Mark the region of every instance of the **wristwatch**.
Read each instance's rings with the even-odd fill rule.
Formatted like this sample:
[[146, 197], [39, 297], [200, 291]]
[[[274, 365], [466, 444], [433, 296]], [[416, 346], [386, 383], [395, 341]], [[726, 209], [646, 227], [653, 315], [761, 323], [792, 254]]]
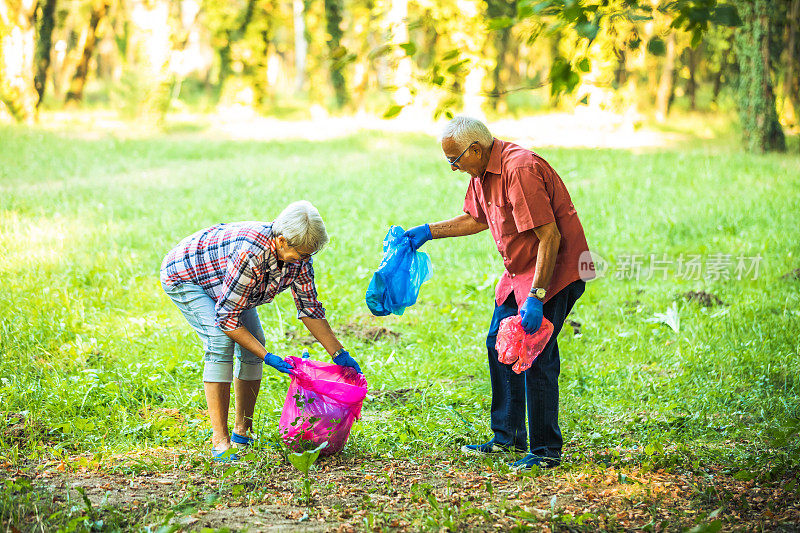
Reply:
[[345, 348], [341, 348], [335, 352], [331, 357], [334, 359], [343, 353], [346, 352]]
[[529, 295], [533, 296], [543, 301], [545, 299], [546, 293], [546, 289], [542, 288], [531, 288]]

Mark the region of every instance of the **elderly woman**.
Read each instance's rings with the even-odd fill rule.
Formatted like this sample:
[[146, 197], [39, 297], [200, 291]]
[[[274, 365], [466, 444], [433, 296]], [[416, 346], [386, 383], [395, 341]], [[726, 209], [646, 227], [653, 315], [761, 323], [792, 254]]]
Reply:
[[[236, 459], [231, 446], [245, 447], [251, 444], [252, 419], [265, 363], [280, 372], [291, 374], [292, 365], [265, 349], [263, 332], [255, 307], [271, 302], [277, 294], [291, 287], [298, 312], [298, 317], [310, 332], [332, 356], [334, 363], [361, 371], [357, 363], [342, 346], [328, 324], [314, 284], [313, 256], [329, 241], [326, 230], [318, 210], [307, 201], [298, 201], [287, 206], [273, 222], [244, 222], [220, 224], [199, 231], [181, 241], [163, 260], [160, 279], [164, 289], [202, 340], [204, 352], [203, 382], [212, 428], [212, 457], [216, 460]], [[227, 422], [232, 381], [235, 393], [235, 417], [233, 433], [229, 435]]]

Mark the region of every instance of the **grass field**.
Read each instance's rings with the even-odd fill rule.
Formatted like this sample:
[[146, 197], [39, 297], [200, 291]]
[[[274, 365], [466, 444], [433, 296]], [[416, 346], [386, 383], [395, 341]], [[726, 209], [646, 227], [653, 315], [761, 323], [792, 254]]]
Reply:
[[[511, 474], [502, 462], [462, 458], [460, 445], [487, 439], [490, 392], [484, 343], [501, 263], [487, 234], [427, 244], [435, 275], [422, 289], [418, 304], [399, 317], [373, 318], [364, 305], [365, 288], [380, 259], [381, 241], [391, 223], [407, 227], [460, 214], [467, 177], [449, 170], [433, 137], [365, 131], [329, 141], [226, 141], [179, 133], [132, 138], [0, 125], [0, 469], [0, 523], [4, 530], [233, 528], [439, 530], [547, 529], [771, 529], [800, 527], [800, 339], [800, 155], [747, 155], [732, 143], [696, 141], [660, 150], [537, 149], [564, 178], [583, 222], [590, 246], [606, 261], [605, 277], [590, 283], [561, 334], [561, 424], [565, 439], [565, 466], [548, 473]], [[201, 382], [202, 355], [198, 340], [157, 283], [161, 258], [178, 240], [196, 230], [221, 221], [271, 220], [288, 202], [307, 198], [321, 210], [332, 243], [315, 259], [317, 285], [332, 324], [364, 370], [372, 390], [344, 453], [314, 467], [314, 500], [306, 507], [299, 502], [299, 479], [279, 452], [261, 444], [246, 464], [225, 468], [207, 462], [209, 433]], [[288, 293], [259, 310], [270, 350], [283, 355], [299, 354], [307, 340]], [[263, 443], [273, 438], [288, 382], [283, 375], [266, 371], [254, 422]], [[647, 273], [652, 253], [666, 269]], [[312, 345], [311, 355], [324, 360], [322, 348]]]

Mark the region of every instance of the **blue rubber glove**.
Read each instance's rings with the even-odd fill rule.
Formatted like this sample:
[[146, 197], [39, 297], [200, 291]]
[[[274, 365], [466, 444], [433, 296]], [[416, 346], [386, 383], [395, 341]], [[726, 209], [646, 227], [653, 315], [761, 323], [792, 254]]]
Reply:
[[348, 367], [355, 369], [358, 373], [362, 373], [362, 372], [357, 362], [351, 357], [347, 351], [342, 351], [339, 355], [333, 358], [333, 362], [338, 365]]
[[401, 237], [408, 237], [412, 247], [416, 252], [423, 244], [432, 239], [432, 233], [428, 224], [417, 226], [406, 231]]
[[292, 375], [292, 365], [283, 359], [278, 356], [268, 352], [264, 358], [264, 362], [268, 365], [271, 366], [280, 372]]
[[543, 315], [543, 302], [534, 296], [528, 296], [519, 313], [521, 318], [521, 325], [524, 331], [529, 334], [535, 333], [541, 327]]

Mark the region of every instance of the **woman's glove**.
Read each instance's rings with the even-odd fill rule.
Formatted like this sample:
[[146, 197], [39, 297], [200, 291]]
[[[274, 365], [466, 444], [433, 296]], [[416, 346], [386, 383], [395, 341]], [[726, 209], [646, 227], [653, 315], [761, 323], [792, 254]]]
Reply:
[[338, 365], [348, 367], [355, 369], [358, 373], [362, 373], [362, 372], [358, 364], [349, 354], [346, 350], [342, 350], [333, 358], [333, 362]]
[[432, 239], [432, 234], [428, 223], [423, 225], [417, 226], [406, 231], [401, 237], [408, 237], [413, 250], [417, 250], [426, 242]]
[[543, 315], [543, 302], [534, 296], [528, 296], [519, 313], [521, 318], [521, 325], [524, 331], [529, 334], [535, 333], [541, 327]]
[[278, 356], [268, 352], [264, 357], [264, 361], [267, 365], [271, 366], [280, 372], [292, 375], [292, 370], [293, 368], [291, 364], [282, 359]]

